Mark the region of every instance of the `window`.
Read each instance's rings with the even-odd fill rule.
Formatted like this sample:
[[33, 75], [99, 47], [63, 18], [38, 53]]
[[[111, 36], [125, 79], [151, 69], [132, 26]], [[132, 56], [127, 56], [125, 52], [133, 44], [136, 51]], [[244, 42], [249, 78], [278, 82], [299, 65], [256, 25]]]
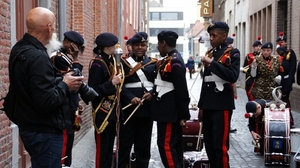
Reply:
[[150, 17], [150, 20], [160, 20], [160, 16], [158, 15], [161, 13], [155, 12], [151, 12], [150, 15], [151, 19]]
[[161, 20], [178, 20], [178, 16], [177, 13], [161, 13]]
[[183, 20], [183, 12], [151, 12], [150, 15], [150, 20]]
[[151, 28], [149, 29], [150, 31], [149, 35], [152, 36], [157, 36], [160, 32], [164, 30], [168, 30], [176, 32], [179, 36], [184, 36], [184, 29], [182, 28]]

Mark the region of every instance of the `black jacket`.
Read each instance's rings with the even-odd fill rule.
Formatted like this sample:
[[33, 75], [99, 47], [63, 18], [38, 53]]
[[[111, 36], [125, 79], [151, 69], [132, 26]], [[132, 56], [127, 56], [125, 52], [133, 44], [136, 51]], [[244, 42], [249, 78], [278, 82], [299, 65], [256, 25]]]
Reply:
[[[97, 56], [95, 60], [92, 61], [89, 71], [88, 85], [94, 89], [99, 95], [99, 96], [95, 98], [92, 102], [93, 109], [96, 109], [103, 97], [112, 96], [112, 95], [116, 95], [116, 88], [112, 83], [110, 79], [110, 74], [113, 74], [114, 72], [110, 70], [110, 66], [113, 66], [114, 64], [112, 56], [107, 55], [107, 54], [103, 52]], [[107, 115], [108, 114], [104, 112], [99, 109], [97, 113], [96, 120], [97, 126], [99, 127]], [[116, 117], [115, 106], [112, 112], [108, 120], [109, 121], [116, 121]], [[103, 62], [96, 59], [102, 59], [105, 62]], [[108, 69], [106, 67], [107, 65]]]
[[[70, 62], [70, 63], [63, 58], [62, 54], [64, 54], [64, 57], [69, 58], [67, 59], [72, 60], [67, 56], [66, 52], [67, 51], [63, 48], [55, 52], [57, 53], [51, 57], [52, 60], [54, 65], [61, 73], [65, 73], [75, 68], [77, 68], [81, 73], [83, 68], [83, 67], [80, 63], [76, 63]], [[74, 91], [73, 91], [71, 92], [70, 93], [70, 99], [69, 104], [70, 102], [70, 108], [71, 112], [66, 116], [65, 115], [66, 127], [68, 133], [72, 133], [73, 131], [73, 126], [75, 119], [75, 112], [77, 111], [79, 100], [78, 92]]]
[[202, 88], [200, 96], [200, 100], [198, 104], [198, 107], [203, 110], [230, 110], [235, 109], [234, 100], [234, 90], [231, 84], [236, 82], [239, 76], [240, 68], [240, 55], [239, 50], [235, 48], [231, 50], [230, 55], [230, 62], [225, 63], [228, 65], [223, 64], [218, 61], [228, 47], [227, 43], [223, 43], [223, 44], [217, 47], [213, 52], [213, 60], [210, 65], [211, 66], [206, 67], [204, 71], [204, 75], [203, 79], [208, 76], [212, 75], [212, 73], [216, 75], [229, 83], [224, 83], [224, 91], [215, 91], [216, 86], [214, 82], [206, 82], [203, 80], [202, 85]]
[[[20, 130], [36, 131], [40, 132], [57, 133], [61, 133], [65, 125], [64, 116], [70, 112], [69, 105], [69, 90], [67, 85], [62, 80], [62, 76], [54, 66], [46, 51], [46, 48], [34, 37], [26, 33], [20, 41], [18, 41], [11, 51], [9, 62], [9, 72], [12, 73], [14, 67], [14, 74], [10, 74], [10, 78], [13, 78], [15, 93], [17, 94], [16, 98], [15, 115], [18, 121], [18, 125]], [[11, 67], [13, 59], [17, 56], [18, 60], [13, 68], [12, 65]], [[25, 48], [31, 48], [26, 50], [20, 54], [16, 54]]]
[[[122, 106], [125, 106], [129, 104], [134, 97], [142, 98], [143, 95], [147, 92], [151, 93], [152, 95], [153, 90], [149, 90], [149, 91], [143, 87], [144, 88], [129, 88], [123, 87], [122, 91], [121, 96], [121, 102]], [[148, 63], [151, 61], [151, 58], [147, 56], [144, 56], [140, 58], [142, 60], [138, 60], [136, 61], [140, 61], [142, 65], [143, 65], [147, 64], [149, 65], [147, 65], [142, 68], [141, 69], [149, 82], [153, 82], [154, 84], [154, 80], [156, 76], [156, 62], [149, 64]], [[145, 100], [141, 106], [136, 111], [133, 116], [136, 117], [150, 117], [151, 103], [150, 101]], [[134, 73], [134, 74], [125, 78], [124, 82], [124, 86], [129, 83], [140, 82], [140, 78], [138, 77], [137, 73]], [[123, 111], [125, 119], [129, 116], [136, 106], [136, 105], [128, 108]], [[130, 71], [132, 68], [127, 65], [129, 63], [124, 63], [124, 59], [123, 64], [125, 75], [128, 75]], [[132, 59], [136, 59], [136, 55], [132, 55]]]
[[[160, 122], [178, 122], [183, 119], [188, 120], [190, 119], [189, 106], [190, 99], [189, 96], [186, 79], [186, 68], [184, 63], [180, 54], [177, 50], [173, 50], [160, 62], [158, 62], [158, 65], [163, 65], [159, 67], [157, 74], [160, 73], [162, 80], [173, 83], [175, 89], [165, 94], [159, 99], [157, 97], [156, 86], [154, 86], [154, 90], [152, 99], [152, 103], [151, 116], [155, 121]], [[165, 65], [169, 62], [165, 60], [172, 56], [170, 64], [171, 72], [164, 72]]]

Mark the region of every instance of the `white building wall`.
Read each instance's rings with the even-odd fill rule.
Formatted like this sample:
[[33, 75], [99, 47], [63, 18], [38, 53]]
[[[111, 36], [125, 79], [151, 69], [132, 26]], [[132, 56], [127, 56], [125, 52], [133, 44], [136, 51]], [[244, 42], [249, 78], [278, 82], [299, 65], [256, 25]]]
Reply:
[[249, 44], [249, 30], [250, 32], [249, 26], [246, 25], [249, 23], [249, 10], [248, 12], [249, 6], [249, 0], [233, 0], [229, 1], [225, 1], [225, 20], [228, 24], [230, 28], [229, 35], [232, 38], [234, 33], [235, 34], [234, 39], [234, 46], [240, 50], [241, 58], [241, 65], [243, 64], [245, 56], [247, 53], [251, 52], [252, 49], [248, 47], [253, 43]]
[[[183, 12], [183, 20], [165, 20], [159, 21], [161, 20], [154, 20], [156, 21], [149, 20], [149, 29], [154, 28], [180, 28], [185, 29], [186, 25], [185, 20], [185, 16], [184, 11], [180, 8], [170, 7], [172, 8], [162, 7], [150, 7], [149, 9], [149, 13], [154, 12]], [[188, 58], [188, 48], [187, 50], [188, 39], [183, 36], [179, 36], [179, 37], [177, 40], [177, 44], [183, 44], [183, 51], [182, 56], [186, 57], [187, 56]], [[149, 36], [149, 42], [153, 44], [157, 44], [157, 36]], [[160, 53], [156, 52], [151, 52], [151, 57], [156, 57], [154, 56]]]

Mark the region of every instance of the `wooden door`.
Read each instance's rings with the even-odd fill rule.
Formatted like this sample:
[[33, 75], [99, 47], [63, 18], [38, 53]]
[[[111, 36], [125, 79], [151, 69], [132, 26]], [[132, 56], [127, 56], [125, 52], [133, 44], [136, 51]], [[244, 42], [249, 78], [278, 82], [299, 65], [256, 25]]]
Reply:
[[[21, 0], [16, 0], [16, 36], [17, 40], [20, 40], [23, 36], [26, 31], [27, 33], [26, 22], [26, 16], [30, 9], [31, 9], [38, 6], [38, 0], [25, 0], [27, 1]], [[25, 149], [23, 144], [21, 140], [21, 138], [19, 138], [19, 149], [18, 164], [18, 168], [27, 168], [31, 167], [30, 157], [28, 153]]]

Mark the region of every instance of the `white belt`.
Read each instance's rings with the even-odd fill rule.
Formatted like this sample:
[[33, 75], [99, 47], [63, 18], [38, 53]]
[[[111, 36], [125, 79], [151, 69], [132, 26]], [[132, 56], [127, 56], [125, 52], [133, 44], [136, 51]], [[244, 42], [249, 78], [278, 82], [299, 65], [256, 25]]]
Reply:
[[142, 88], [144, 87], [148, 90], [147, 88], [149, 88], [151, 91], [153, 87], [154, 86], [152, 82], [146, 81], [143, 82], [136, 82], [128, 83], [124, 84], [124, 87], [127, 88]]
[[159, 74], [158, 72], [157, 78], [154, 83], [157, 87], [156, 88], [156, 92], [158, 93], [157, 98], [160, 99], [161, 97], [162, 96], [167, 93], [173, 90], [174, 90], [174, 86], [173, 83], [167, 81], [161, 80], [160, 72]]
[[204, 81], [207, 82], [215, 82], [216, 86], [216, 89], [219, 91], [223, 91], [224, 87], [225, 82], [226, 83], [230, 83], [226, 81], [214, 74], [210, 75], [212, 76], [205, 76]]
[[284, 78], [285, 79], [289, 78], [289, 75], [285, 75]]

